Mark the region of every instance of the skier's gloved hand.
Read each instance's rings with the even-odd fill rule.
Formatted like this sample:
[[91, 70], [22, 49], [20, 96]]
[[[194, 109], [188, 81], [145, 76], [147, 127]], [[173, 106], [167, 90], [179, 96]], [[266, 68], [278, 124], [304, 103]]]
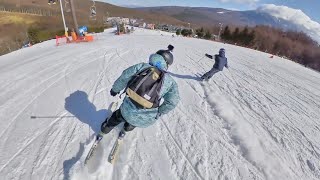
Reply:
[[228, 69], [229, 69], [229, 66], [228, 65], [224, 66]]
[[115, 96], [120, 93], [118, 92], [114, 92], [112, 88], [110, 91], [111, 96]]
[[171, 51], [173, 51], [174, 47], [174, 45], [173, 47], [170, 43], [168, 46], [168, 50]]
[[211, 59], [213, 58], [212, 55], [210, 55], [206, 53], [205, 56]]

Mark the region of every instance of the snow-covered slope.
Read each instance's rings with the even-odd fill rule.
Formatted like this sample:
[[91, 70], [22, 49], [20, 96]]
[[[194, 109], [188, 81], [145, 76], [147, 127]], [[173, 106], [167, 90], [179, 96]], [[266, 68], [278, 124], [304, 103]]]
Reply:
[[[54, 40], [38, 44], [30, 48], [20, 50], [0, 57], [0, 179], [13, 180], [64, 179], [80, 180], [97, 179], [103, 180], [134, 179], [227, 179], [231, 180], [268, 179], [294, 180], [307, 179], [314, 180], [320, 178], [320, 74], [289, 61], [276, 57], [271, 60], [267, 54], [235, 46], [191, 38], [173, 37], [169, 34], [155, 31], [139, 30], [130, 35], [114, 36], [110, 30], [96, 36], [96, 40], [91, 43], [84, 43], [55, 46]], [[107, 157], [120, 127], [114, 130], [104, 138], [92, 161], [87, 167], [83, 167], [83, 161], [102, 122], [110, 113], [108, 109], [111, 102], [118, 99], [108, 94], [112, 84], [125, 68], [140, 62], [146, 62], [151, 53], [166, 47], [169, 43], [175, 46], [174, 54], [175, 58], [174, 64], [170, 68], [170, 73], [178, 84], [181, 97], [181, 101], [176, 109], [148, 128], [142, 129], [137, 128], [125, 137], [118, 161], [114, 166], [108, 164]], [[210, 69], [213, 61], [204, 57], [205, 53], [216, 53], [220, 47], [225, 47], [230, 67], [217, 74], [208, 82], [203, 83], [196, 80], [198, 75]]]

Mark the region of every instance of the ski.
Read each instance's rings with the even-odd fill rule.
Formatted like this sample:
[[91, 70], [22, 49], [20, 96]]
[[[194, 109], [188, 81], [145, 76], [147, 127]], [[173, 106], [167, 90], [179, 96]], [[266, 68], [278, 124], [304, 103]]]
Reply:
[[108, 158], [108, 162], [112, 164], [116, 164], [115, 163], [118, 157], [120, 147], [122, 143], [125, 133], [124, 134], [123, 129], [119, 134], [119, 135], [117, 139], [112, 148]]
[[94, 153], [99, 143], [102, 139], [102, 137], [100, 138], [96, 138], [87, 156], [84, 163], [86, 166], [87, 163], [90, 159]]
[[[87, 155], [84, 163], [86, 165], [93, 155], [99, 144], [103, 137], [102, 135], [98, 134], [96, 137], [94, 142]], [[117, 109], [118, 106], [118, 102], [113, 102], [111, 106], [111, 115], [107, 118], [110, 118], [113, 112]]]

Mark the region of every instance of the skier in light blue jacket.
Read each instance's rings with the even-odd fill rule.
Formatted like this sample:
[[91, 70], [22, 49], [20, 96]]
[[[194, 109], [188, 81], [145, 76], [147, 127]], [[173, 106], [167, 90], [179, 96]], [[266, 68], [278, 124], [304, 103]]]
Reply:
[[114, 83], [110, 92], [111, 96], [115, 96], [128, 87], [128, 85], [134, 76], [148, 68], [155, 68], [163, 73], [162, 84], [158, 94], [160, 96], [158, 97], [163, 99], [163, 103], [158, 106], [150, 108], [146, 108], [139, 105], [129, 97], [126, 95], [120, 108], [113, 113], [110, 119], [102, 123], [101, 128], [101, 135], [109, 133], [113, 128], [122, 122], [124, 122], [124, 129], [120, 132], [120, 136], [124, 136], [126, 131], [130, 131], [137, 127], [145, 128], [155, 123], [155, 122], [161, 115], [166, 114], [175, 108], [179, 101], [180, 100], [177, 83], [174, 80], [166, 71], [173, 62], [173, 56], [171, 52], [173, 50], [173, 46], [169, 45], [167, 50], [159, 50], [156, 54], [152, 54], [149, 58], [149, 63], [142, 63], [134, 65], [130, 67], [123, 71], [120, 77]]

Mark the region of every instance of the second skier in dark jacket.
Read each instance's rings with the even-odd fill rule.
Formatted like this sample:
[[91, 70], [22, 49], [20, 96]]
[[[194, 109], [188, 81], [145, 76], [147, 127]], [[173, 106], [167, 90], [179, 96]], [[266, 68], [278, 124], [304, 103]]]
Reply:
[[[215, 57], [215, 64], [214, 64], [212, 69], [208, 72], [204, 74], [201, 78], [203, 80], [207, 80], [209, 79], [216, 73], [223, 70], [224, 67], [228, 68], [228, 62], [226, 57], [225, 56], [225, 50], [226, 49], [222, 48], [219, 50], [219, 54], [216, 54]], [[207, 57], [213, 59], [213, 56], [208, 54], [205, 54]]]

